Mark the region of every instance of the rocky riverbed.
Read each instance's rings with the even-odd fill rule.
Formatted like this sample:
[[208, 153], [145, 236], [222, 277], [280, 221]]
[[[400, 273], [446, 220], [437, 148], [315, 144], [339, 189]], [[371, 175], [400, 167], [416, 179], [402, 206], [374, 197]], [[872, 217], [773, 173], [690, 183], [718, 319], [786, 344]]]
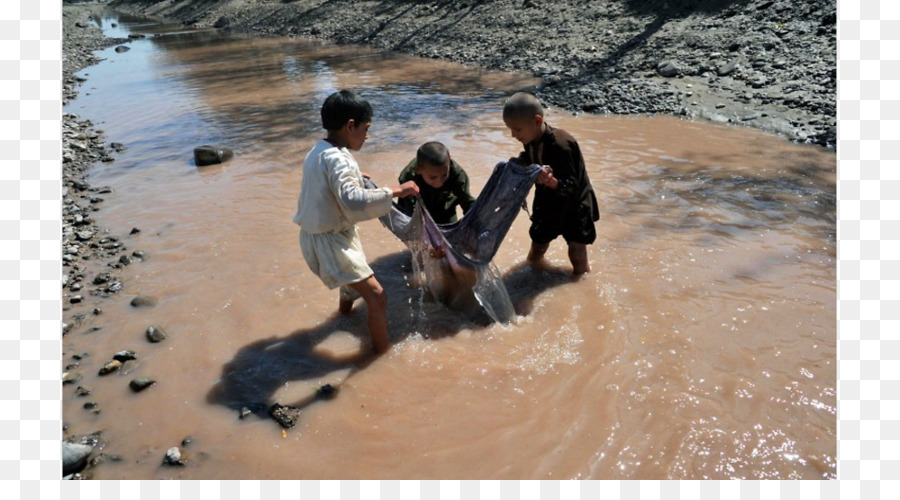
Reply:
[[113, 0], [110, 6], [131, 12], [177, 19], [191, 26], [213, 26], [270, 35], [314, 37], [342, 43], [366, 44], [391, 50], [499, 70], [530, 72], [543, 80], [536, 92], [547, 104], [575, 112], [623, 114], [665, 114], [751, 126], [783, 135], [791, 140], [834, 147], [836, 140], [836, 3], [824, 0], [606, 0], [587, 2], [572, 0], [448, 0], [435, 1], [295, 0], [170, 1], [142, 0]]

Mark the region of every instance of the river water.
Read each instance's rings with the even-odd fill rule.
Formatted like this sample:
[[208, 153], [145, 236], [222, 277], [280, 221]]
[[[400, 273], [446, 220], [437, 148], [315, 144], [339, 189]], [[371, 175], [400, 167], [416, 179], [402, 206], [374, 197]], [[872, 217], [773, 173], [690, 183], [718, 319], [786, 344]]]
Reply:
[[[535, 82], [527, 76], [491, 73], [443, 62], [285, 38], [254, 38], [147, 23], [110, 14], [101, 21], [108, 36], [147, 33], [126, 52], [102, 51], [104, 61], [81, 72], [89, 78], [66, 110], [93, 121], [109, 141], [126, 145], [113, 163], [99, 163], [89, 172], [91, 185], [111, 187], [95, 219], [148, 258], [116, 271], [126, 289], [106, 301], [88, 295], [80, 311], [103, 308], [63, 338], [63, 364], [81, 352], [88, 397], [75, 397], [73, 386], [64, 386], [63, 417], [70, 436], [101, 430], [101, 453], [122, 457], [93, 468], [96, 479], [421, 479], [615, 479], [834, 478], [836, 474], [836, 155], [744, 128], [658, 117], [586, 116], [550, 109], [546, 120], [578, 138], [601, 209], [597, 242], [588, 249], [593, 272], [573, 281], [563, 241], [551, 244], [548, 267], [536, 270], [523, 265], [530, 242], [525, 212], [516, 219], [495, 260], [518, 313], [516, 324], [484, 326], [427, 301], [408, 281], [408, 252], [377, 220], [358, 225], [366, 252], [389, 297], [390, 353], [369, 359], [363, 305], [350, 316], [337, 315], [338, 297], [308, 271], [298, 248], [298, 228], [292, 223], [304, 154], [322, 134], [318, 111], [325, 96], [340, 88], [355, 88], [372, 103], [376, 114], [367, 143], [355, 156], [377, 184], [390, 185], [421, 143], [440, 139], [467, 170], [476, 196], [495, 164], [520, 152], [500, 118], [503, 97]], [[201, 144], [229, 145], [236, 156], [224, 165], [197, 168], [191, 150]], [[139, 365], [127, 374], [98, 376], [95, 371], [118, 350], [135, 350]], [[303, 407], [298, 424], [285, 432], [265, 411], [272, 402]], [[161, 466], [167, 448], [181, 446], [185, 467]], [[127, 382], [142, 375], [158, 380], [149, 390], [133, 394]], [[143, 334], [149, 325], [163, 326], [169, 338], [152, 345]], [[135, 309], [128, 302], [138, 294], [158, 298], [156, 307]], [[314, 401], [315, 390], [326, 383], [338, 388], [333, 400]], [[96, 402], [99, 414], [83, 409], [85, 401]], [[256, 412], [240, 419], [243, 406]]]

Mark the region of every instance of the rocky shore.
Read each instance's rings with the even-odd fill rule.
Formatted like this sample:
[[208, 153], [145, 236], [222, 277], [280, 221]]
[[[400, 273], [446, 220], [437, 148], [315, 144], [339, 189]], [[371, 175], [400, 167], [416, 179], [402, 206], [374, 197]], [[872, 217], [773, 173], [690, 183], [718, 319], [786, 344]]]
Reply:
[[[120, 144], [105, 142], [103, 132], [94, 128], [91, 122], [70, 114], [62, 114], [62, 279], [63, 337], [80, 328], [89, 316], [100, 316], [103, 308], [87, 305], [86, 296], [110, 297], [122, 290], [123, 286], [115, 271], [144, 257], [141, 251], [129, 251], [123, 242], [125, 238], [113, 234], [97, 224], [93, 216], [103, 205], [103, 196], [111, 191], [108, 187], [88, 185], [86, 172], [94, 163], [114, 161], [113, 155], [125, 147]], [[96, 50], [121, 43], [126, 40], [104, 38], [95, 18], [97, 6], [67, 5], [63, 8], [63, 105], [75, 97], [84, 79], [74, 75], [80, 70], [97, 63]], [[122, 459], [95, 451], [103, 444], [100, 431], [79, 435], [69, 435], [68, 426], [63, 422], [63, 473], [66, 478], [78, 479], [91, 476], [84, 470], [104, 462]], [[62, 370], [63, 397], [85, 398], [84, 410], [96, 412], [102, 411], [89, 399], [90, 389], [82, 385], [83, 370], [96, 370], [88, 352], [68, 353], [64, 339]], [[129, 358], [129, 351], [124, 351], [116, 357]]]
[[269, 35], [315, 37], [345, 44], [364, 44], [425, 57], [438, 58], [499, 70], [528, 72], [543, 79], [536, 92], [547, 104], [574, 112], [621, 114], [664, 114], [738, 124], [781, 134], [791, 140], [834, 147], [836, 140], [836, 3], [824, 0], [606, 0], [587, 2], [572, 0], [443, 0], [436, 2], [412, 1], [319, 0], [164, 1], [150, 0], [113, 0], [109, 6], [134, 13], [178, 19], [190, 26], [212, 26]]

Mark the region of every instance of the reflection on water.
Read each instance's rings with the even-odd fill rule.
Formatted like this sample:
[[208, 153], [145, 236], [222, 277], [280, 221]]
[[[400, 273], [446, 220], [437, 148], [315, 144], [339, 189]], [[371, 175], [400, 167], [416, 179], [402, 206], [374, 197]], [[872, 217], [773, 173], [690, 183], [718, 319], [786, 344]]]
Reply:
[[[356, 47], [337, 47], [314, 41], [257, 38], [143, 22], [110, 14], [101, 21], [109, 34], [145, 33], [124, 53], [102, 50], [103, 62], [83, 71], [91, 76], [67, 110], [92, 120], [108, 140], [126, 145], [113, 163], [95, 165], [90, 183], [112, 187], [95, 219], [149, 258], [116, 271], [127, 288], [109, 302], [89, 297], [80, 311], [103, 308], [64, 338], [64, 365], [85, 351], [83, 380], [102, 413], [89, 413], [65, 385], [64, 418], [72, 435], [103, 430], [104, 452], [126, 458], [94, 468], [95, 478], [495, 478], [499, 479], [832, 478], [836, 476], [835, 155], [752, 131], [667, 118], [578, 116], [550, 109], [547, 120], [578, 138], [602, 209], [597, 241], [589, 250], [593, 273], [573, 281], [564, 243], [553, 242], [542, 270], [522, 265], [529, 245], [527, 215], [518, 217], [494, 260], [519, 316], [515, 325], [480, 325], [431, 301], [409, 281], [410, 260], [405, 247], [375, 220], [359, 225], [366, 252], [389, 298], [392, 351], [375, 361], [368, 357], [363, 305], [349, 316], [337, 315], [337, 294], [326, 289], [301, 261], [293, 217], [303, 156], [320, 136], [319, 106], [337, 88], [355, 87], [374, 105], [375, 117], [368, 142], [355, 156], [377, 184], [390, 185], [421, 143], [440, 139], [469, 173], [474, 194], [480, 191], [495, 164], [519, 152], [499, 118], [503, 97], [535, 80]], [[96, 376], [97, 365], [124, 348], [138, 352], [139, 365], [125, 376]], [[195, 168], [191, 150], [202, 143], [231, 146], [236, 156], [224, 165]], [[285, 435], [265, 411], [274, 402], [303, 407], [299, 424]], [[176, 469], [158, 466], [166, 450], [190, 435], [194, 444], [181, 450], [191, 465]], [[151, 375], [158, 384], [138, 395], [125, 389], [130, 378]], [[170, 335], [162, 344], [149, 344], [142, 334], [150, 324], [161, 324]], [[136, 310], [127, 304], [137, 293], [158, 297], [156, 308]], [[315, 391], [326, 383], [339, 389], [334, 400], [316, 401]]]

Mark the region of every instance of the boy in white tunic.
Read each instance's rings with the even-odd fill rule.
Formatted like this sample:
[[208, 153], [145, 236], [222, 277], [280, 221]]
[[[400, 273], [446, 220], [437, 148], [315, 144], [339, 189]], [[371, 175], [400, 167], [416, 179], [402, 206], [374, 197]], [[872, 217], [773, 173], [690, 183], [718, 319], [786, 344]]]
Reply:
[[327, 131], [327, 137], [317, 142], [305, 158], [297, 212], [293, 220], [301, 226], [300, 245], [304, 257], [310, 269], [331, 289], [340, 287], [339, 311], [346, 314], [350, 312], [355, 298], [361, 296], [367, 305], [367, 323], [374, 351], [380, 354], [389, 349], [386, 312], [387, 296], [368, 264], [354, 223], [384, 215], [391, 210], [392, 198], [416, 195], [420, 191], [413, 180], [394, 187], [367, 189], [364, 184], [364, 178], [350, 151], [361, 149], [372, 121], [372, 109], [369, 103], [350, 90], [343, 90], [328, 97], [321, 108], [322, 125]]

